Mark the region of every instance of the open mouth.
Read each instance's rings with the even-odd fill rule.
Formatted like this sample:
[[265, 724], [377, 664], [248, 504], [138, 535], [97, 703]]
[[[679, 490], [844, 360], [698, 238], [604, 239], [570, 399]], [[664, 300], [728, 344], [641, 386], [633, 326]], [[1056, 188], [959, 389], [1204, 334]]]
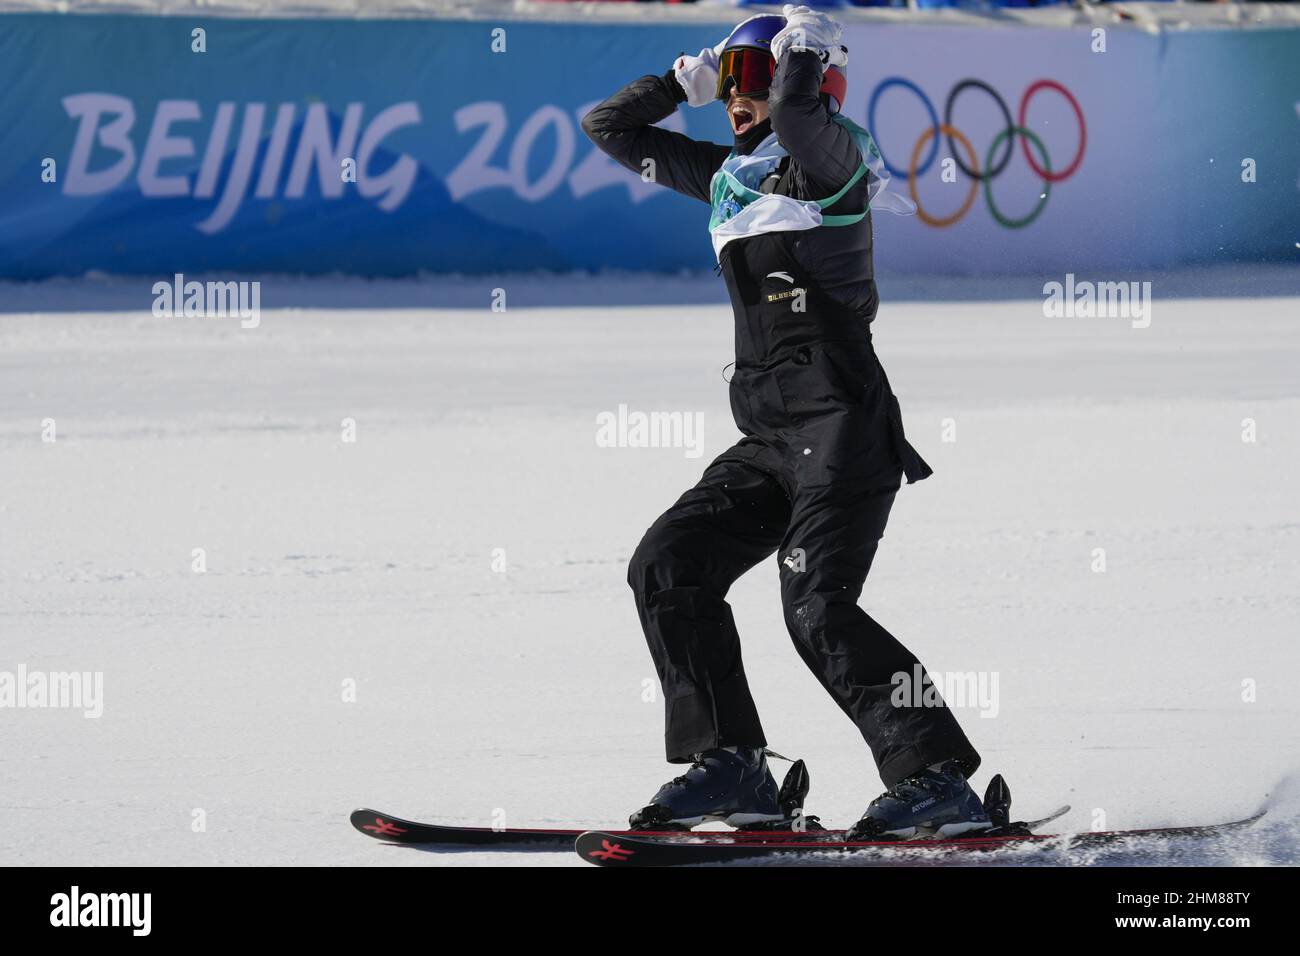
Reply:
[[754, 115], [751, 110], [743, 106], [735, 106], [729, 111], [733, 127], [733, 131], [737, 134], [742, 134], [754, 125]]

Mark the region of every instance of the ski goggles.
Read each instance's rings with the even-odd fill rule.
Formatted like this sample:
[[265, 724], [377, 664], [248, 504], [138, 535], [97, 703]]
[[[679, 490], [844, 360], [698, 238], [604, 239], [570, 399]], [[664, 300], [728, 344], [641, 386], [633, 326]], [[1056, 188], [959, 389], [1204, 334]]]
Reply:
[[718, 79], [716, 98], [725, 101], [733, 87], [736, 95], [754, 98], [766, 98], [777, 62], [767, 50], [750, 47], [737, 47], [723, 52], [719, 58]]

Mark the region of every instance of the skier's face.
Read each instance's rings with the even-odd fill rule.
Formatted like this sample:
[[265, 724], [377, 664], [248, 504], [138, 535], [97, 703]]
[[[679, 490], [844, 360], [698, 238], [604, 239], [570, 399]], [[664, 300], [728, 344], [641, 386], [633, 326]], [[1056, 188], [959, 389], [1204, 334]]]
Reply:
[[734, 133], [740, 135], [764, 121], [768, 115], [768, 104], [766, 99], [754, 99], [744, 96], [735, 95], [734, 89], [729, 95], [726, 104], [727, 113]]

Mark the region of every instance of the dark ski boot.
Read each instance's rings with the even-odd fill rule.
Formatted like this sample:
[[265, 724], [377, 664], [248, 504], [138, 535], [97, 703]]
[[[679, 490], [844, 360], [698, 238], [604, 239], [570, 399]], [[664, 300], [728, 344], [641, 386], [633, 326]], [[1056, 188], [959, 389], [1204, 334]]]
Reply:
[[955, 760], [936, 768], [928, 768], [899, 782], [870, 803], [861, 820], [848, 832], [850, 840], [906, 839], [931, 836], [949, 838], [993, 828], [994, 824], [984, 806], [969, 785]]
[[695, 760], [686, 773], [675, 778], [659, 789], [648, 805], [629, 817], [632, 829], [658, 829], [689, 828], [708, 821], [721, 821], [733, 827], [748, 827], [785, 821], [789, 815], [783, 810], [777, 784], [768, 767], [764, 751], [758, 748], [727, 748], [710, 750], [695, 755]]

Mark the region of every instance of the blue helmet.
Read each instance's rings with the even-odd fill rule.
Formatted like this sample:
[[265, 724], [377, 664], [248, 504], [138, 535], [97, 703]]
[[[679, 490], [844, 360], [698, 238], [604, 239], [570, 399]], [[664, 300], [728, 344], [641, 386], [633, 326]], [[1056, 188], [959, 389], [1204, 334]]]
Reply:
[[736, 27], [728, 37], [723, 46], [724, 50], [740, 47], [751, 47], [769, 51], [772, 38], [786, 27], [786, 17], [779, 15], [759, 15], [746, 20]]

